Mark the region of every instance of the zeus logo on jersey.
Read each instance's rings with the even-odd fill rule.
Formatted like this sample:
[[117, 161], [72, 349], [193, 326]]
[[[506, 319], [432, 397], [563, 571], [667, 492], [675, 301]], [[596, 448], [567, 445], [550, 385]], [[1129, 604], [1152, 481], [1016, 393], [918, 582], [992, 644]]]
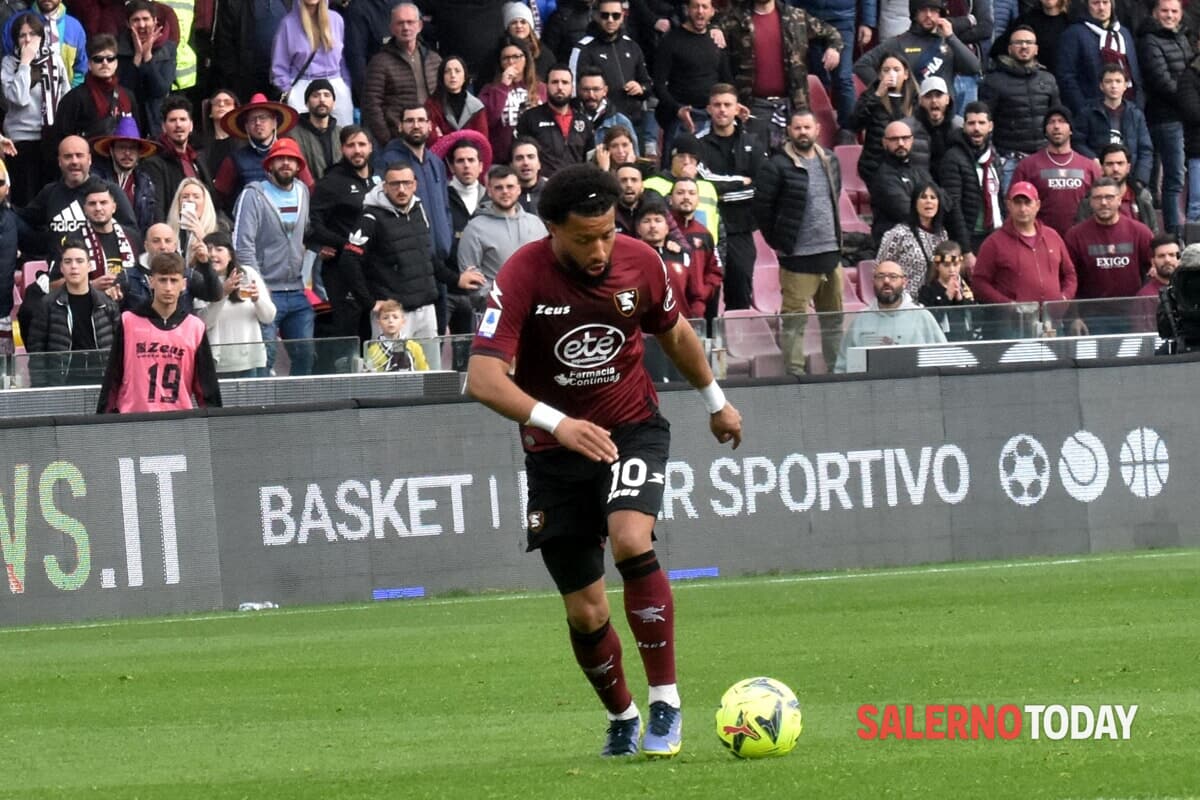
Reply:
[[568, 315], [571, 310], [571, 306], [551, 306], [538, 303], [535, 310], [535, 315], [556, 316], [561, 316]]

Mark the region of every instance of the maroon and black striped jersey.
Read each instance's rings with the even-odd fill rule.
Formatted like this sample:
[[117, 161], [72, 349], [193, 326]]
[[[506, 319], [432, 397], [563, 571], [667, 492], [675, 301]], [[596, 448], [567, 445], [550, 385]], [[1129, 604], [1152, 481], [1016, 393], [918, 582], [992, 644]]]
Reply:
[[[615, 237], [610, 270], [600, 285], [589, 285], [558, 262], [547, 238], [523, 246], [505, 263], [498, 274], [471, 351], [515, 363], [514, 381], [525, 392], [575, 418], [585, 419], [606, 428], [649, 418], [657, 409], [657, 396], [643, 363], [642, 333], [661, 334], [673, 328], [679, 316], [676, 293], [672, 290], [661, 258], [645, 244], [625, 236]], [[539, 450], [559, 445], [551, 434], [522, 425], [522, 442], [527, 450]]]

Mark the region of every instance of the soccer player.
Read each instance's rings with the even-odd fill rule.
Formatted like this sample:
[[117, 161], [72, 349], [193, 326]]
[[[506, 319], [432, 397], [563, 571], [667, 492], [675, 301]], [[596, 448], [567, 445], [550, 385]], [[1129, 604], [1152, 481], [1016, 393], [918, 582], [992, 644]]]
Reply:
[[204, 322], [178, 305], [185, 288], [185, 266], [182, 256], [176, 253], [161, 253], [150, 259], [151, 302], [132, 311], [123, 312], [115, 334], [97, 409], [98, 413], [127, 413], [184, 410], [198, 406], [218, 407], [222, 405], [219, 385]]
[[697, 337], [680, 312], [661, 259], [644, 243], [616, 234], [615, 207], [620, 191], [615, 177], [590, 165], [572, 165], [559, 170], [545, 186], [538, 207], [550, 236], [519, 248], [499, 271], [474, 343], [468, 370], [469, 392], [492, 410], [520, 423], [528, 476], [528, 549], [538, 550], [565, 603], [571, 645], [577, 661], [608, 712], [609, 724], [602, 756], [636, 755], [643, 724], [624, 677], [620, 639], [611, 624], [604, 578], [604, 546], [607, 537], [624, 584], [624, 608], [648, 677], [649, 718], [641, 750], [652, 756], [674, 756], [681, 748], [681, 717], [675, 667], [673, 602], [670, 586], [653, 548], [653, 525], [661, 505], [669, 443], [669, 425], [659, 413], [656, 394], [643, 365], [643, 332], [653, 334], [684, 377], [700, 391], [717, 441], [741, 444], [741, 418], [714, 380]]

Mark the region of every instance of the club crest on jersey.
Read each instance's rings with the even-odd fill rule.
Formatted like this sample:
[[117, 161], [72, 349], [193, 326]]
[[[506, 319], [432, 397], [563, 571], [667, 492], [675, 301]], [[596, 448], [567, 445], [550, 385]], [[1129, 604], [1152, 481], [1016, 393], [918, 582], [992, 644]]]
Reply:
[[545, 521], [545, 516], [543, 511], [531, 511], [528, 515], [528, 527], [531, 532], [537, 533], [543, 528]]
[[612, 295], [616, 306], [619, 313], [626, 317], [630, 317], [635, 313], [638, 306], [639, 294], [639, 290], [635, 288], [618, 291]]

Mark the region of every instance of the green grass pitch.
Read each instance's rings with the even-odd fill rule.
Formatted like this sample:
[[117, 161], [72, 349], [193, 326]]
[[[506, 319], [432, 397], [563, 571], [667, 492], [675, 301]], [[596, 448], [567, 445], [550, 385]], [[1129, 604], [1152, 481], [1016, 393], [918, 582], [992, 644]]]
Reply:
[[[678, 656], [684, 707], [684, 752], [671, 762], [599, 759], [604, 715], [570, 657], [559, 598], [550, 594], [482, 596], [79, 625], [0, 630], [0, 798], [522, 798], [1162, 798], [1200, 795], [1200, 550], [843, 573], [715, 580], [677, 584]], [[1129, 741], [903, 741], [861, 741], [856, 709], [862, 704], [1139, 704]], [[728, 684], [761, 673], [787, 682], [801, 699], [806, 727], [795, 752], [781, 759], [742, 763], [725, 752], [714, 735], [713, 707]], [[622, 620], [626, 665], [639, 705], [645, 706], [644, 677]]]

